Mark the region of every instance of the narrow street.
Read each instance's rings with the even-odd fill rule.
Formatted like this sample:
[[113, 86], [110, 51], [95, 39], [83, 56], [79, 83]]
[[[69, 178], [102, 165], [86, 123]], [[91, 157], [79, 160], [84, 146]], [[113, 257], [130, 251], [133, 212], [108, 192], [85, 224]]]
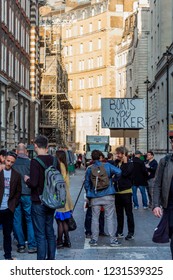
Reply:
[[[141, 206], [138, 210], [134, 210], [135, 224], [135, 239], [131, 241], [126, 241], [125, 239], [121, 239], [122, 246], [115, 248], [109, 247], [109, 237], [99, 237], [98, 244], [97, 248], [90, 247], [88, 243], [90, 240], [85, 238], [84, 227], [84, 219], [85, 215], [84, 208], [84, 190], [82, 190], [80, 197], [75, 209], [74, 213], [74, 217], [77, 222], [77, 228], [75, 232], [70, 232], [72, 247], [57, 250], [56, 257], [57, 260], [95, 260], [99, 259], [106, 260], [156, 260], [171, 260], [171, 256], [169, 246], [169, 244], [156, 244], [151, 241], [154, 228], [157, 226], [159, 220], [153, 215], [150, 209], [144, 210]], [[74, 203], [76, 199], [81, 188], [84, 177], [85, 171], [81, 168], [80, 170], [76, 170], [76, 174], [70, 176], [71, 186], [71, 193]], [[16, 252], [16, 246], [13, 242], [13, 256], [20, 260], [36, 260], [36, 254], [32, 254], [24, 253], [20, 254]], [[0, 230], [0, 260], [3, 260], [2, 241], [2, 230]], [[125, 225], [124, 236], [127, 232], [126, 225], [126, 218], [125, 220]], [[141, 205], [140, 193], [139, 195], [140, 207]], [[56, 233], [57, 226], [55, 222], [55, 231]]]

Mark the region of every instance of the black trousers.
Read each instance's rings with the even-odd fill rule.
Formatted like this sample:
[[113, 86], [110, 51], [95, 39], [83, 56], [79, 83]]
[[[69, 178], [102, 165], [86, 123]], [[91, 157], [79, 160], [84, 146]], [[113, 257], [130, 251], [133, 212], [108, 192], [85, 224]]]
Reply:
[[10, 259], [11, 257], [12, 247], [11, 243], [12, 243], [11, 239], [11, 235], [13, 228], [13, 221], [14, 213], [9, 210], [10, 209], [6, 209], [4, 210], [0, 210], [0, 224], [2, 224], [3, 230], [3, 240], [4, 258], [6, 259]]
[[115, 197], [115, 203], [117, 218], [117, 232], [115, 232], [119, 234], [123, 233], [124, 223], [124, 209], [127, 217], [127, 219], [128, 233], [133, 235], [135, 226], [134, 223], [134, 218], [132, 208], [132, 193], [128, 193], [126, 194], [116, 194]]

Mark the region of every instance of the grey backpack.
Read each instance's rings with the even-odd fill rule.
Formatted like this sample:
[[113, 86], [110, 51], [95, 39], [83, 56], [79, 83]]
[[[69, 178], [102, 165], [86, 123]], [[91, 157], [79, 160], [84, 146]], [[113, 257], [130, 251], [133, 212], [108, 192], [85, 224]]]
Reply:
[[40, 199], [43, 204], [50, 208], [55, 209], [63, 208], [65, 207], [66, 199], [66, 185], [62, 175], [56, 167], [57, 162], [56, 158], [54, 158], [54, 162], [52, 166], [47, 167], [43, 161], [40, 158], [36, 157], [35, 160], [37, 160], [42, 167], [44, 168], [45, 172], [44, 186], [42, 195], [40, 195]]

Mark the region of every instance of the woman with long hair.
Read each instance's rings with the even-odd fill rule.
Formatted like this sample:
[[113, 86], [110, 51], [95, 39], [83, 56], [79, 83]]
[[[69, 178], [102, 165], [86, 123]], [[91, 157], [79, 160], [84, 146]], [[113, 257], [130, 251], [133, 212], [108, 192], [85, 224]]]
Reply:
[[67, 221], [71, 216], [73, 208], [73, 205], [70, 193], [70, 183], [68, 169], [65, 151], [61, 150], [57, 150], [56, 153], [57, 158], [60, 164], [60, 170], [63, 177], [65, 181], [66, 185], [66, 202], [65, 207], [57, 210], [55, 214], [55, 218], [58, 226], [57, 235], [57, 249], [65, 247], [71, 247], [70, 237], [69, 236], [68, 225]]

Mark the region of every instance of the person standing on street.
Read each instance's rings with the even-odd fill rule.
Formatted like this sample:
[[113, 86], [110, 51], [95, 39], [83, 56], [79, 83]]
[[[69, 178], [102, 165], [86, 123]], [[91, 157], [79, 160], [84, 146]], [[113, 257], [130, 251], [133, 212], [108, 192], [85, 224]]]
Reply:
[[73, 204], [70, 193], [70, 182], [68, 169], [65, 151], [61, 150], [57, 150], [56, 153], [57, 158], [60, 164], [60, 170], [66, 184], [66, 200], [65, 207], [60, 209], [57, 209], [55, 214], [55, 218], [58, 226], [57, 235], [57, 249], [64, 248], [62, 247], [66, 247], [70, 248], [71, 247], [71, 243], [69, 234], [68, 225], [68, 219], [71, 217], [74, 204], [73, 206]]
[[[84, 186], [86, 191], [86, 196], [90, 201], [92, 212], [92, 221], [91, 226], [92, 238], [89, 242], [90, 246], [97, 246], [97, 244], [99, 233], [99, 223], [100, 209], [103, 205], [105, 213], [105, 218], [107, 223], [107, 227], [108, 233], [110, 237], [110, 246], [113, 247], [121, 245], [115, 237], [115, 227], [114, 223], [115, 207], [115, 191], [114, 187], [112, 183], [112, 176], [114, 175], [120, 178], [121, 174], [121, 170], [114, 166], [108, 163], [102, 163], [100, 160], [100, 150], [93, 150], [91, 156], [92, 156], [93, 164], [87, 168], [85, 176]], [[94, 175], [96, 169], [98, 175], [102, 169], [103, 169], [104, 175], [101, 176], [107, 177], [108, 184], [105, 188], [101, 190], [97, 190], [97, 186], [99, 183], [99, 175], [95, 176]], [[93, 182], [95, 178], [95, 186]]]
[[148, 179], [147, 190], [149, 201], [149, 208], [153, 207], [152, 206], [153, 189], [153, 183], [156, 171], [158, 164], [156, 160], [154, 158], [154, 153], [152, 151], [148, 151], [147, 154], [147, 161], [145, 165], [146, 168], [148, 173]]
[[[24, 179], [29, 188], [31, 188], [31, 201], [32, 199], [31, 213], [34, 229], [35, 237], [37, 245], [37, 260], [44, 260], [46, 259], [51, 260], [55, 260], [56, 243], [56, 239], [53, 226], [54, 214], [55, 210], [48, 207], [41, 203], [39, 196], [43, 193], [45, 175], [44, 174], [44, 169], [37, 160], [33, 159], [32, 158], [30, 168], [30, 177], [25, 174]], [[47, 137], [43, 135], [39, 135], [34, 142], [34, 149], [38, 157], [44, 162], [47, 167], [53, 165], [53, 161], [54, 159], [52, 155], [48, 155], [48, 141]]]
[[[17, 252], [21, 253], [25, 253], [26, 248], [25, 247], [25, 236], [23, 230], [23, 220], [26, 221], [27, 233], [28, 249], [28, 253], [36, 253], [37, 249], [36, 248], [36, 244], [33, 227], [31, 216], [31, 191], [26, 184], [24, 180], [24, 175], [28, 175], [29, 177], [30, 171], [30, 160], [27, 155], [26, 156], [27, 151], [24, 144], [20, 142], [17, 148], [17, 158], [13, 166], [14, 169], [21, 175], [22, 193], [19, 204], [16, 208], [14, 214], [14, 221], [13, 226], [14, 234], [16, 238], [18, 243], [17, 246]], [[23, 218], [23, 214], [24, 216], [24, 220]]]
[[124, 224], [124, 209], [127, 217], [128, 234], [125, 238], [126, 240], [130, 240], [134, 239], [134, 227], [135, 229], [134, 220], [132, 202], [132, 181], [133, 167], [133, 163], [129, 161], [128, 160], [128, 151], [126, 147], [121, 146], [116, 148], [115, 153], [116, 151], [116, 166], [120, 169], [122, 173], [120, 179], [116, 182], [114, 184], [116, 190], [115, 199], [115, 204], [117, 216], [117, 226], [116, 237], [121, 238], [125, 237], [124, 236], [123, 232]]
[[146, 192], [147, 182], [147, 175], [148, 177], [147, 171], [145, 167], [144, 161], [140, 159], [140, 157], [142, 154], [141, 152], [137, 150], [135, 153], [135, 156], [133, 160], [133, 173], [132, 177], [133, 183], [132, 189], [133, 195], [133, 199], [134, 209], [138, 209], [139, 207], [139, 205], [137, 195], [137, 191], [139, 188], [142, 198], [143, 209], [148, 209], [148, 204]]
[[[155, 174], [155, 178], [153, 184], [153, 213], [156, 217], [160, 218], [165, 210], [168, 214], [169, 235], [170, 239], [170, 247], [172, 258], [173, 260], [173, 153], [172, 155], [168, 155], [163, 158], [160, 160]], [[173, 150], [173, 135], [171, 138], [170, 136], [170, 140]]]
[[21, 194], [21, 177], [19, 173], [12, 168], [12, 167], [15, 162], [17, 155], [13, 152], [9, 151], [6, 155], [5, 160], [5, 166], [4, 170], [1, 170], [0, 175], [0, 222], [3, 226], [3, 240], [4, 258], [8, 260], [12, 260], [14, 259], [11, 254], [12, 250], [12, 246], [11, 235], [13, 228], [13, 222], [14, 212], [17, 205], [18, 205]]

